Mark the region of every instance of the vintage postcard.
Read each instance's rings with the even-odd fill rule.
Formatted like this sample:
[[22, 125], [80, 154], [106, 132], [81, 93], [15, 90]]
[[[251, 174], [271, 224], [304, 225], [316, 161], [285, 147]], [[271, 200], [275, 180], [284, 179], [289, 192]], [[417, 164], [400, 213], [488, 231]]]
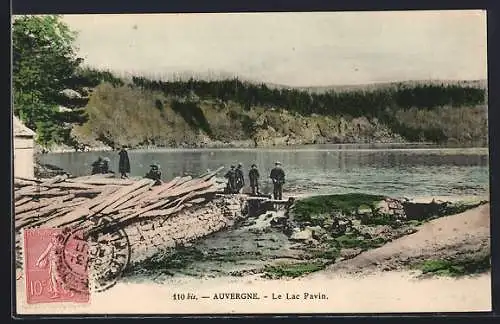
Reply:
[[491, 310], [486, 14], [482, 11], [371, 12], [70, 15], [14, 16], [12, 20], [13, 54], [13, 112], [14, 172], [15, 284], [16, 314], [233, 314], [454, 312]]

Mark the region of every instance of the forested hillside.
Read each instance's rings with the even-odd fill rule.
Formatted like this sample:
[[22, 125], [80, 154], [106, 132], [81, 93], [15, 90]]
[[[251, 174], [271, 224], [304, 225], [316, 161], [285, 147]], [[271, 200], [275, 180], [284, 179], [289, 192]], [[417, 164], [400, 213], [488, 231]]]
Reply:
[[83, 126], [75, 128], [75, 136], [90, 146], [99, 141], [111, 146], [126, 144], [132, 146], [265, 146], [322, 143], [355, 143], [421, 141], [441, 143], [449, 142], [466, 145], [487, 145], [487, 115], [485, 99], [485, 89], [476, 85], [458, 84], [395, 84], [370, 90], [329, 91], [322, 93], [293, 89], [279, 89], [235, 79], [216, 81], [191, 80], [163, 82], [134, 76], [128, 80], [118, 78], [109, 73], [88, 69], [81, 73], [96, 86], [87, 106], [88, 120]]

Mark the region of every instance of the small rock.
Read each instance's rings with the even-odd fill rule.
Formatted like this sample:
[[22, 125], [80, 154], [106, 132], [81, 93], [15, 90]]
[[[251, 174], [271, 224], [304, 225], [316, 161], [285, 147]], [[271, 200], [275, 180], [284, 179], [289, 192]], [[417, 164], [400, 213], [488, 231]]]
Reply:
[[308, 241], [312, 239], [313, 239], [313, 233], [310, 229], [306, 228], [306, 229], [294, 233], [290, 238], [290, 240], [299, 241]]
[[326, 235], [326, 230], [319, 226], [315, 226], [313, 227], [306, 227], [306, 229], [310, 230], [312, 233], [312, 238], [316, 239], [317, 240], [321, 239], [322, 236]]

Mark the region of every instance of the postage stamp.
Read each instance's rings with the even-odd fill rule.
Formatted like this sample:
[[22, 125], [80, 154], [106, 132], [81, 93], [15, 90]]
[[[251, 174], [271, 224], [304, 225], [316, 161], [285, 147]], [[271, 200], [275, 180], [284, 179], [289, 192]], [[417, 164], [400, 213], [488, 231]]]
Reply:
[[[73, 302], [89, 302], [90, 294], [101, 292], [112, 287], [120, 277], [128, 264], [130, 256], [130, 245], [125, 232], [115, 226], [111, 217], [91, 218], [76, 228], [48, 229], [25, 229], [24, 234], [25, 267], [27, 299], [28, 303], [38, 303], [64, 301]], [[89, 224], [93, 225], [85, 230], [81, 228]]]
[[89, 302], [89, 293], [88, 286], [84, 284], [88, 277], [86, 264], [87, 262], [87, 247], [86, 242], [73, 240], [66, 242], [65, 234], [62, 229], [28, 229], [24, 231], [24, 243], [26, 295], [28, 303], [67, 302], [76, 302], [80, 303]]

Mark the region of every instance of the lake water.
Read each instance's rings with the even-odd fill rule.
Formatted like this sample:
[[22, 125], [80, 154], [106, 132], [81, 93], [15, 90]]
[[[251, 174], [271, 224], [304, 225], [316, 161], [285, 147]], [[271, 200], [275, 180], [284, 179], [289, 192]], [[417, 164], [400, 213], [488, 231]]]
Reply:
[[[281, 161], [286, 174], [287, 182], [284, 188], [284, 194], [296, 194], [313, 193], [317, 194], [359, 192], [371, 193], [401, 197], [436, 195], [442, 196], [455, 195], [487, 195], [489, 190], [488, 150], [484, 148], [476, 149], [445, 148], [417, 145], [318, 145], [292, 148], [268, 149], [180, 149], [130, 150], [131, 176], [143, 176], [149, 170], [149, 166], [153, 161], [161, 164], [164, 181], [180, 175], [190, 175], [195, 176], [207, 170], [242, 162], [246, 171], [252, 163], [258, 164], [262, 185], [269, 193], [271, 185], [268, 176], [276, 160]], [[72, 153], [52, 153], [41, 155], [40, 162], [56, 165], [76, 176], [89, 175], [92, 163], [100, 156], [110, 158], [112, 171], [118, 172], [118, 152], [74, 152]]]

